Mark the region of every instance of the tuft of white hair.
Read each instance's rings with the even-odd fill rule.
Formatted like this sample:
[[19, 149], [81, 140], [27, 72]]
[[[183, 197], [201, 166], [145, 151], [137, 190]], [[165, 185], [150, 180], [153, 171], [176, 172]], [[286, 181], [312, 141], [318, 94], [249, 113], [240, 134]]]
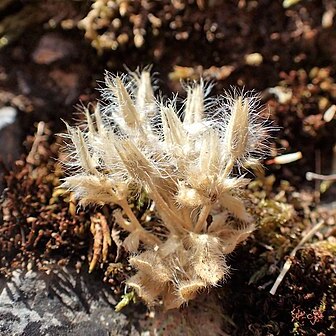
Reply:
[[[167, 308], [176, 308], [193, 298], [198, 292], [223, 280], [230, 271], [225, 261], [228, 254], [254, 230], [253, 220], [238, 192], [249, 182], [242, 173], [243, 169], [260, 165], [260, 160], [267, 151], [267, 135], [269, 130], [265, 121], [260, 116], [261, 110], [258, 96], [251, 92], [244, 92], [234, 89], [217, 98], [209, 98], [210, 86], [201, 81], [186, 84], [187, 97], [179, 111], [177, 107], [177, 96], [172, 100], [155, 99], [149, 68], [126, 75], [105, 74], [105, 86], [101, 88], [102, 100], [93, 111], [84, 108], [86, 123], [77, 128], [67, 125], [68, 131], [64, 136], [70, 141], [67, 147], [68, 158], [65, 163], [67, 175], [61, 187], [70, 189], [82, 205], [93, 204], [114, 204], [122, 208], [115, 211], [115, 222], [129, 234], [123, 245], [131, 252], [137, 252], [141, 242], [147, 251], [131, 257], [130, 262], [139, 272], [127, 282], [150, 305], [162, 299]], [[134, 214], [128, 201], [130, 196], [138, 195], [144, 191], [153, 202], [156, 212], [169, 233], [165, 239], [160, 238], [144, 228]], [[230, 215], [236, 218], [235, 224], [227, 219]]]

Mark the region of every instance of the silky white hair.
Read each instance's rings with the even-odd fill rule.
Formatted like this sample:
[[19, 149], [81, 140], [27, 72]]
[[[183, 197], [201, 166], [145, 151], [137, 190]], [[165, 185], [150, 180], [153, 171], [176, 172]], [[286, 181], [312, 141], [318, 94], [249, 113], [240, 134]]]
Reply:
[[[139, 271], [128, 282], [149, 305], [162, 299], [167, 309], [178, 307], [194, 297], [201, 289], [218, 284], [230, 271], [225, 261], [228, 254], [254, 230], [253, 219], [248, 212], [239, 192], [248, 182], [243, 173], [245, 168], [260, 165], [260, 160], [266, 152], [268, 128], [265, 121], [260, 116], [261, 110], [258, 96], [251, 92], [242, 92], [235, 88], [216, 98], [209, 98], [210, 86], [201, 81], [185, 85], [187, 97], [179, 111], [177, 107], [177, 96], [171, 100], [155, 99], [149, 69], [124, 75], [113, 75], [107, 72], [105, 76], [105, 86], [101, 88], [102, 100], [93, 111], [84, 108], [86, 123], [77, 127], [68, 127], [67, 138], [71, 140], [67, 147], [68, 159], [65, 163], [67, 175], [61, 187], [70, 189], [82, 205], [93, 204], [118, 204], [122, 210], [117, 210], [114, 217], [117, 224], [129, 234], [124, 243], [125, 248], [136, 254], [142, 242], [145, 246], [145, 252], [131, 256], [130, 263]], [[169, 233], [164, 240], [144, 228], [134, 214], [128, 201], [130, 195], [138, 195], [144, 191], [153, 202], [158, 216]]]

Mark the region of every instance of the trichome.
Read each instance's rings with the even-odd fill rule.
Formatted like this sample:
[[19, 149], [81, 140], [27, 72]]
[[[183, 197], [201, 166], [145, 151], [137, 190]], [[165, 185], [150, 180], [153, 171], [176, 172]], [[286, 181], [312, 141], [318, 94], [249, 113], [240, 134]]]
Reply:
[[[176, 95], [173, 99], [155, 99], [150, 72], [146, 70], [125, 75], [114, 75], [106, 73], [101, 102], [92, 111], [85, 108], [86, 122], [78, 127], [68, 127], [68, 159], [65, 163], [67, 175], [62, 186], [70, 189], [83, 207], [90, 204], [101, 205], [112, 204], [118, 207], [114, 212], [114, 221], [125, 231], [129, 233], [122, 245], [132, 254], [128, 262], [138, 271], [127, 282], [149, 306], [162, 300], [167, 309], [179, 307], [195, 297], [197, 293], [222, 282], [230, 272], [225, 257], [254, 230], [253, 220], [242, 197], [242, 191], [249, 181], [243, 173], [248, 169], [257, 168], [266, 148], [267, 130], [264, 120], [260, 118], [259, 98], [251, 92], [243, 93], [238, 90], [232, 90], [217, 98], [208, 98], [211, 87], [201, 81], [185, 85], [187, 99], [180, 103]], [[157, 224], [165, 227], [165, 234], [159, 236], [145, 227], [133, 210], [130, 200], [141, 196], [144, 192], [151, 201]]]

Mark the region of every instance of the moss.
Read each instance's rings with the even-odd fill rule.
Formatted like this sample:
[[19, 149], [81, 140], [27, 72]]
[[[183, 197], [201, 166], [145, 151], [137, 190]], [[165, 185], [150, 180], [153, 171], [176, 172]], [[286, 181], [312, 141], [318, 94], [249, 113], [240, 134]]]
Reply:
[[333, 237], [328, 238], [330, 239], [320, 241], [313, 244], [311, 246], [316, 252], [322, 254], [322, 255], [326, 255], [330, 254], [330, 255], [335, 257], [336, 255], [336, 239]]
[[247, 335], [334, 335], [335, 329], [335, 315], [336, 307], [335, 302], [336, 286], [335, 241], [333, 237], [305, 245], [292, 260], [292, 265], [279, 287], [275, 295], [271, 295], [269, 291], [281, 269], [288, 255], [301, 239], [303, 231], [307, 229], [306, 222], [313, 221], [316, 215], [316, 210], [308, 210], [304, 201], [298, 204], [291, 190], [283, 191], [284, 184], [273, 190], [277, 192], [264, 191], [259, 180], [250, 185], [250, 193], [249, 198], [254, 202], [259, 202], [260, 206], [256, 208], [261, 219], [259, 226], [253, 237], [232, 257], [231, 265], [238, 265], [229, 282], [217, 293], [222, 297], [225, 314], [230, 316], [236, 327], [228, 324], [225, 329], [229, 334], [242, 336]]

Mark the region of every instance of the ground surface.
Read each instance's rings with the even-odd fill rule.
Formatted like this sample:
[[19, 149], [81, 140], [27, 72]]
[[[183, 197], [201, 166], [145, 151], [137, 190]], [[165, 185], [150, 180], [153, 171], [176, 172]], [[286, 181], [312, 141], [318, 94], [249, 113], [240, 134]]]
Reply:
[[[58, 311], [54, 325], [59, 335], [80, 333], [80, 328], [93, 328], [92, 334], [131, 335], [147, 331], [151, 334], [202, 334], [193, 316], [204, 322], [210, 335], [335, 335], [335, 302], [335, 184], [306, 181], [306, 172], [311, 171], [324, 174], [335, 174], [336, 117], [327, 118], [325, 112], [336, 103], [336, 52], [335, 5], [333, 1], [300, 1], [286, 9], [281, 1], [180, 1], [109, 1], [96, 1], [96, 8], [107, 14], [105, 18], [90, 9], [91, 1], [25, 1], [5, 0], [0, 5], [0, 156], [4, 164], [0, 171], [1, 180], [2, 206], [0, 231], [1, 315], [0, 331], [5, 335], [34, 335], [41, 331], [49, 315], [42, 313], [39, 304], [27, 307], [21, 297], [34, 288], [31, 300]], [[123, 293], [123, 282], [130, 272], [125, 251], [117, 249], [119, 242], [117, 235], [110, 250], [107, 264], [98, 264], [94, 275], [86, 276], [80, 282], [86, 294], [85, 284], [104, 280], [110, 289], [107, 301], [100, 306], [100, 285], [95, 290], [98, 297], [88, 295], [88, 303], [62, 308], [59, 297], [42, 297], [37, 289], [46, 285], [42, 280], [50, 268], [68, 266], [67, 276], [77, 279], [74, 270], [86, 273], [92, 256], [92, 236], [90, 230], [90, 212], [75, 212], [72, 200], [55, 192], [61, 172], [55, 160], [58, 156], [60, 141], [54, 134], [65, 129], [61, 118], [72, 122], [76, 105], [80, 100], [86, 104], [98, 97], [97, 81], [102, 80], [105, 69], [113, 72], [152, 64], [159, 85], [166, 96], [181, 89], [180, 79], [196, 78], [202, 75], [215, 82], [213, 95], [234, 84], [259, 91], [274, 123], [280, 129], [275, 133], [271, 156], [301, 151], [303, 159], [284, 165], [265, 163], [266, 175], [249, 187], [249, 196], [257, 206], [260, 230], [231, 257], [232, 276], [222, 288], [212, 291], [215, 299], [206, 297], [197, 310], [194, 306], [168, 316], [156, 312], [155, 319], [139, 305], [129, 307], [128, 319], [113, 312], [111, 307]], [[290, 252], [306, 232], [321, 220], [325, 222], [322, 229], [297, 254], [290, 270], [275, 296], [270, 296], [269, 291]], [[63, 310], [78, 310], [79, 322], [75, 325], [67, 324], [72, 317], [63, 315]], [[29, 315], [33, 325], [23, 325], [13, 313]], [[27, 270], [31, 270], [26, 283], [16, 269]], [[143, 315], [134, 323], [132, 309]], [[16, 283], [18, 288], [12, 299], [9, 295]], [[110, 209], [102, 209], [109, 220]], [[97, 314], [107, 318], [100, 323]], [[87, 310], [85, 306], [92, 304], [95, 308]], [[6, 126], [2, 126], [4, 120], [9, 120]]]

